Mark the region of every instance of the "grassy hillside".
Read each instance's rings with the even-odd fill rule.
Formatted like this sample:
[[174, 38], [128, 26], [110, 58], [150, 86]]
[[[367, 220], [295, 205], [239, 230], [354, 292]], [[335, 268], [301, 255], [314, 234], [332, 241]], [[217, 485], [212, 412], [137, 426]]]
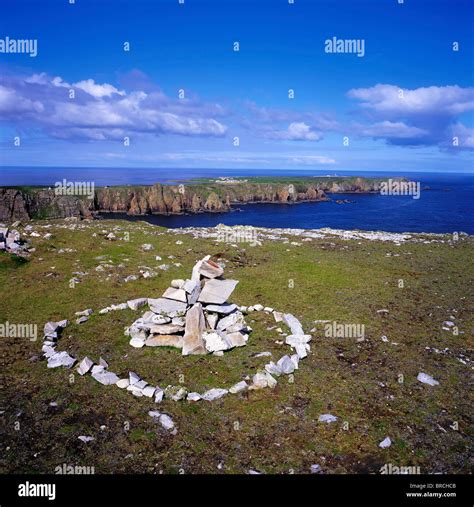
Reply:
[[[98, 315], [98, 309], [136, 297], [159, 297], [173, 278], [188, 278], [194, 262], [208, 253], [226, 263], [226, 277], [241, 280], [230, 300], [244, 306], [259, 303], [293, 313], [313, 336], [310, 355], [302, 361], [292, 383], [281, 376], [277, 387], [195, 404], [165, 400], [161, 405], [111, 386], [103, 386], [89, 376], [83, 378], [66, 368], [48, 369], [41, 357], [41, 335], [36, 343], [22, 338], [2, 338], [1, 366], [5, 389], [2, 404], [5, 448], [0, 459], [0, 471], [52, 473], [59, 464], [95, 466], [96, 473], [179, 473], [245, 473], [250, 469], [268, 473], [309, 473], [311, 464], [320, 464], [324, 473], [377, 473], [382, 464], [419, 465], [422, 473], [468, 472], [472, 445], [471, 363], [460, 362], [472, 357], [473, 305], [473, 238], [453, 242], [401, 243], [332, 239], [265, 241], [259, 246], [225, 244], [138, 222], [105, 221], [85, 222], [50, 221], [32, 223], [41, 236], [51, 231], [52, 238], [31, 237], [35, 251], [26, 262], [0, 252], [0, 285], [4, 290], [0, 303], [0, 322], [35, 323], [41, 329], [47, 320], [71, 319], [58, 348], [78, 357], [104, 358], [121, 378], [131, 371], [158, 385], [179, 384], [200, 392], [211, 387], [228, 387], [264, 365], [269, 359], [251, 357], [256, 352], [271, 351], [275, 359], [288, 352], [288, 345], [278, 345], [272, 315], [251, 313], [246, 317], [253, 329], [247, 346], [229, 351], [223, 356], [181, 356], [179, 350], [168, 348], [132, 349], [122, 331], [144, 312], [127, 310]], [[365, 324], [365, 340], [326, 337], [318, 319]], [[169, 435], [146, 414], [155, 408], [171, 414], [179, 430], [176, 436]], [[158, 273], [156, 277], [124, 283], [123, 278], [147, 268]], [[74, 312], [92, 307], [95, 313], [82, 326], [74, 323]], [[415, 380], [418, 372], [427, 372], [441, 383], [433, 388]], [[331, 424], [318, 423], [319, 414], [333, 413], [339, 420]], [[442, 330], [443, 322], [454, 319], [460, 334]], [[105, 237], [112, 230], [119, 239], [128, 233], [129, 240], [108, 241]], [[377, 446], [388, 435], [394, 443], [386, 450]], [[85, 444], [78, 440], [78, 435], [94, 435], [95, 441]], [[140, 248], [143, 243], [152, 243], [154, 250], [147, 253]], [[75, 276], [82, 281], [70, 289], [69, 280]], [[164, 263], [172, 266], [166, 272], [157, 267]], [[102, 261], [104, 271], [95, 270]], [[389, 314], [376, 312], [388, 308]]]

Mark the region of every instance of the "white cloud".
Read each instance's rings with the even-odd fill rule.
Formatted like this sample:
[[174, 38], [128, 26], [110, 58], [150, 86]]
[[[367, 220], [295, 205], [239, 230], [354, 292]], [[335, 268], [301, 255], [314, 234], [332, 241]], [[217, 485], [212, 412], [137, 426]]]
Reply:
[[283, 130], [269, 130], [265, 133], [265, 137], [271, 139], [275, 139], [297, 141], [317, 141], [321, 139], [322, 135], [316, 131], [312, 130], [312, 127], [303, 122], [291, 122], [287, 129]]

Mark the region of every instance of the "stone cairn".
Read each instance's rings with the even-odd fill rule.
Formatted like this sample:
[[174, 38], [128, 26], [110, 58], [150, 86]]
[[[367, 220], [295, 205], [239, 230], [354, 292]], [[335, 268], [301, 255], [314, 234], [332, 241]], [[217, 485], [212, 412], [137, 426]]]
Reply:
[[[213, 388], [203, 393], [190, 392], [183, 386], [168, 385], [165, 389], [150, 384], [133, 372], [129, 372], [127, 378], [120, 378], [109, 370], [109, 364], [101, 357], [97, 363], [85, 356], [79, 363], [76, 371], [82, 376], [88, 374], [103, 385], [115, 385], [130, 392], [137, 397], [154, 398], [155, 403], [161, 403], [164, 398], [169, 400], [195, 402], [201, 400], [214, 401], [228, 394], [237, 394], [247, 390], [274, 388], [277, 384], [276, 377], [291, 374], [298, 369], [299, 361], [307, 356], [310, 346], [311, 335], [306, 335], [298, 319], [291, 314], [280, 312], [260, 304], [246, 307], [228, 303], [228, 299], [239, 281], [222, 279], [223, 268], [206, 256], [194, 266], [190, 280], [175, 280], [159, 299], [139, 298], [101, 309], [98, 313], [103, 316], [111, 311], [130, 309], [135, 311], [148, 303], [149, 309], [126, 330], [126, 335], [131, 337], [130, 344], [138, 348], [145, 346], [172, 346], [181, 349], [183, 355], [206, 354], [222, 355], [225, 351], [246, 345], [251, 329], [245, 322], [244, 313], [264, 311], [273, 315], [276, 322], [284, 322], [292, 332], [285, 337], [285, 342], [296, 353], [282, 356], [276, 363], [271, 361], [253, 375], [244, 375], [243, 380], [228, 388]], [[64, 367], [71, 368], [78, 361], [67, 352], [57, 350], [58, 341], [63, 331], [69, 324], [68, 319], [57, 322], [47, 322], [44, 327], [43, 354], [47, 360], [48, 368]], [[147, 413], [173, 434], [177, 431], [174, 422], [169, 415], [156, 410], [152, 410]], [[86, 323], [93, 310], [76, 311], [76, 324]], [[272, 356], [271, 352], [261, 352], [254, 357]]]
[[224, 268], [211, 260], [209, 255], [195, 264], [190, 280], [173, 280], [170, 287], [163, 293], [161, 298], [147, 300], [150, 310], [132, 324], [126, 331], [126, 335], [131, 336], [130, 345], [137, 348], [145, 346], [172, 346], [182, 350], [182, 355], [213, 353], [218, 356], [235, 347], [241, 347], [246, 345], [251, 329], [245, 322], [244, 316], [237, 305], [226, 302], [239, 282], [235, 280], [226, 280], [222, 278]]
[[[20, 233], [14, 229], [10, 229], [2, 224], [0, 224], [0, 251], [5, 251], [21, 256], [26, 256], [28, 253], [28, 245], [21, 240]], [[17, 221], [14, 225], [19, 224]]]

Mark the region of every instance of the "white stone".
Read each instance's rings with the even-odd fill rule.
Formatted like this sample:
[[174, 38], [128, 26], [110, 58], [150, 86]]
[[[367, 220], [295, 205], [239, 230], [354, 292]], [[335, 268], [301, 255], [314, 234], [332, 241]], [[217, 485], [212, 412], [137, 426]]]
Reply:
[[331, 414], [323, 414], [318, 417], [318, 421], [320, 422], [329, 423], [335, 422], [337, 419], [337, 417]]
[[210, 352], [212, 352], [228, 350], [231, 346], [225, 335], [217, 331], [207, 332], [203, 333], [202, 337], [205, 343], [205, 348]]
[[255, 311], [262, 311], [264, 308], [264, 306], [260, 304], [257, 304], [253, 306]]
[[143, 306], [147, 304], [148, 300], [147, 298], [138, 298], [136, 299], [135, 299], [127, 301], [127, 304], [130, 309], [135, 310], [136, 310]]
[[145, 341], [147, 340], [141, 338], [135, 337], [131, 339], [129, 343], [132, 347], [137, 348], [141, 348], [145, 345]]
[[230, 345], [232, 347], [241, 347], [246, 345], [249, 336], [240, 332], [234, 332], [232, 333], [226, 334], [226, 340]]
[[271, 362], [265, 365], [265, 370], [272, 375], [280, 376], [282, 373], [282, 369], [276, 364], [272, 361]]
[[120, 380], [118, 376], [114, 373], [107, 371], [101, 371], [103, 372], [92, 373], [93, 378], [104, 385], [110, 385], [115, 384]]
[[284, 314], [283, 316], [283, 320], [286, 325], [291, 329], [291, 333], [294, 335], [304, 335], [304, 332], [301, 324], [298, 319], [291, 314]]
[[229, 392], [233, 394], [236, 394], [241, 392], [245, 390], [248, 386], [247, 382], [243, 381], [241, 381], [229, 388]]
[[120, 379], [116, 384], [119, 388], [123, 389], [127, 388], [130, 384], [129, 380], [127, 379]]
[[382, 448], [387, 448], [391, 446], [391, 439], [388, 437], [387, 436], [384, 440], [379, 443], [379, 447]]
[[156, 388], [152, 386], [145, 386], [147, 387], [143, 388], [143, 395], [150, 398], [154, 396]]
[[206, 282], [199, 296], [198, 301], [204, 303], [210, 303], [219, 305], [225, 303], [230, 296], [234, 290], [239, 281], [235, 280], [225, 280], [211, 279]]
[[230, 304], [216, 305], [210, 304], [205, 307], [205, 311], [212, 312], [222, 314], [229, 314], [233, 312], [237, 309], [237, 305], [235, 304]]
[[92, 314], [93, 312], [93, 310], [91, 309], [86, 309], [86, 310], [75, 312], [75, 315], [78, 316], [88, 316]]
[[186, 282], [182, 279], [173, 279], [170, 284], [172, 288], [181, 289], [182, 289], [185, 283]]
[[155, 403], [159, 403], [163, 400], [164, 394], [164, 390], [157, 386], [155, 390]]
[[168, 430], [172, 430], [175, 426], [173, 421], [170, 416], [169, 416], [166, 414], [161, 414], [159, 418], [159, 421], [162, 426], [166, 429]]
[[92, 360], [85, 356], [78, 366], [77, 371], [81, 376], [87, 373], [92, 368], [93, 364], [94, 364]]
[[148, 299], [148, 303], [151, 310], [155, 313], [160, 314], [164, 314], [172, 317], [184, 314], [187, 308], [187, 304], [183, 302], [164, 298], [159, 298], [157, 299]]
[[198, 401], [202, 399], [201, 395], [195, 392], [192, 392], [187, 395], [187, 401]]
[[135, 373], [133, 372], [129, 372], [129, 379], [130, 385], [136, 384], [136, 383], [140, 381], [140, 377]]
[[439, 382], [429, 375], [425, 373], [420, 372], [417, 377], [417, 380], [428, 385], [433, 386], [439, 385]]
[[209, 390], [202, 395], [202, 399], [206, 400], [207, 401], [213, 401], [222, 397], [228, 393], [227, 389], [214, 388]]
[[183, 289], [179, 289], [171, 287], [170, 287], [166, 289], [166, 290], [161, 297], [182, 302], [187, 303], [187, 294], [185, 290]]
[[183, 399], [187, 396], [187, 392], [185, 388], [177, 386], [167, 386], [164, 393], [166, 399], [171, 399], [174, 401], [179, 401]]
[[245, 320], [243, 315], [239, 310], [219, 320], [217, 324], [217, 330], [221, 331], [236, 332], [246, 328]]
[[206, 315], [206, 319], [208, 324], [211, 329], [215, 329], [218, 320], [218, 316], [215, 314], [211, 313]]
[[290, 374], [294, 372], [295, 370], [295, 366], [293, 362], [289, 356], [285, 354], [277, 363], [278, 367], [280, 368], [283, 374]]
[[213, 261], [206, 258], [202, 260], [198, 269], [199, 273], [206, 278], [213, 279], [217, 277], [222, 276], [224, 272], [223, 268]]
[[76, 361], [77, 360], [70, 356], [66, 351], [56, 353], [50, 357], [49, 357], [47, 365], [48, 368], [54, 368], [62, 366], [69, 368], [73, 366]]
[[94, 440], [94, 437], [90, 436], [86, 436], [82, 435], [78, 437], [78, 439], [85, 443], [87, 443]]

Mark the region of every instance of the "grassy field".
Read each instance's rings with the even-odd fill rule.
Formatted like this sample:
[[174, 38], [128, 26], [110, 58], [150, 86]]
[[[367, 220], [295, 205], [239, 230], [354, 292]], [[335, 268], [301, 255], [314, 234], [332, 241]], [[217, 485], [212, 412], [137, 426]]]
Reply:
[[[107, 221], [80, 222], [54, 221], [32, 223], [41, 236], [50, 231], [52, 238], [31, 237], [35, 251], [26, 261], [0, 253], [0, 322], [38, 324], [39, 339], [1, 338], [2, 401], [0, 471], [50, 473], [61, 464], [94, 466], [96, 473], [245, 473], [251, 469], [266, 473], [309, 473], [311, 464], [319, 464], [324, 473], [378, 473], [382, 465], [419, 466], [422, 473], [459, 473], [472, 471], [472, 362], [473, 306], [473, 238], [457, 242], [401, 243], [316, 238], [308, 242], [263, 241], [262, 246], [231, 245], [162, 229], [143, 222]], [[159, 297], [173, 278], [188, 278], [195, 261], [207, 254], [226, 263], [226, 277], [240, 280], [231, 300], [241, 305], [262, 304], [295, 314], [307, 332], [314, 328], [310, 355], [301, 362], [292, 382], [281, 376], [277, 387], [226, 397], [214, 402], [153, 402], [63, 368], [48, 369], [41, 355], [41, 330], [46, 321], [68, 318], [73, 323], [67, 327], [58, 347], [76, 357], [104, 358], [121, 378], [133, 370], [149, 382], [163, 386], [180, 383], [199, 393], [211, 387], [227, 387], [260, 369], [269, 359], [251, 357], [255, 352], [272, 351], [275, 360], [288, 352], [288, 345], [278, 345], [273, 316], [262, 312], [246, 316], [253, 330], [247, 346], [227, 352], [223, 357], [207, 356], [182, 357], [177, 349], [166, 348], [133, 349], [122, 331], [144, 312], [127, 310], [98, 315], [98, 309], [137, 297]], [[326, 337], [319, 319], [365, 325], [365, 339]], [[175, 421], [179, 432], [172, 437], [146, 413], [152, 408], [168, 412]], [[148, 267], [159, 276], [124, 283], [123, 278]], [[74, 312], [93, 307], [91, 320], [81, 325], [74, 324]], [[441, 383], [433, 388], [416, 380], [418, 372], [428, 373]], [[318, 423], [319, 414], [332, 413], [339, 419], [333, 424]], [[442, 330], [443, 321], [454, 321], [460, 334]], [[77, 439], [79, 435], [91, 435], [96, 439], [86, 444]], [[382, 450], [378, 445], [388, 435], [392, 446]], [[147, 253], [140, 248], [143, 243], [152, 243], [154, 250]], [[104, 237], [112, 230], [119, 239], [112, 242]], [[82, 281], [71, 288], [68, 281], [75, 276]], [[167, 272], [157, 268], [163, 262], [171, 266]], [[104, 271], [95, 271], [102, 261]], [[376, 312], [388, 308], [389, 314]]]

